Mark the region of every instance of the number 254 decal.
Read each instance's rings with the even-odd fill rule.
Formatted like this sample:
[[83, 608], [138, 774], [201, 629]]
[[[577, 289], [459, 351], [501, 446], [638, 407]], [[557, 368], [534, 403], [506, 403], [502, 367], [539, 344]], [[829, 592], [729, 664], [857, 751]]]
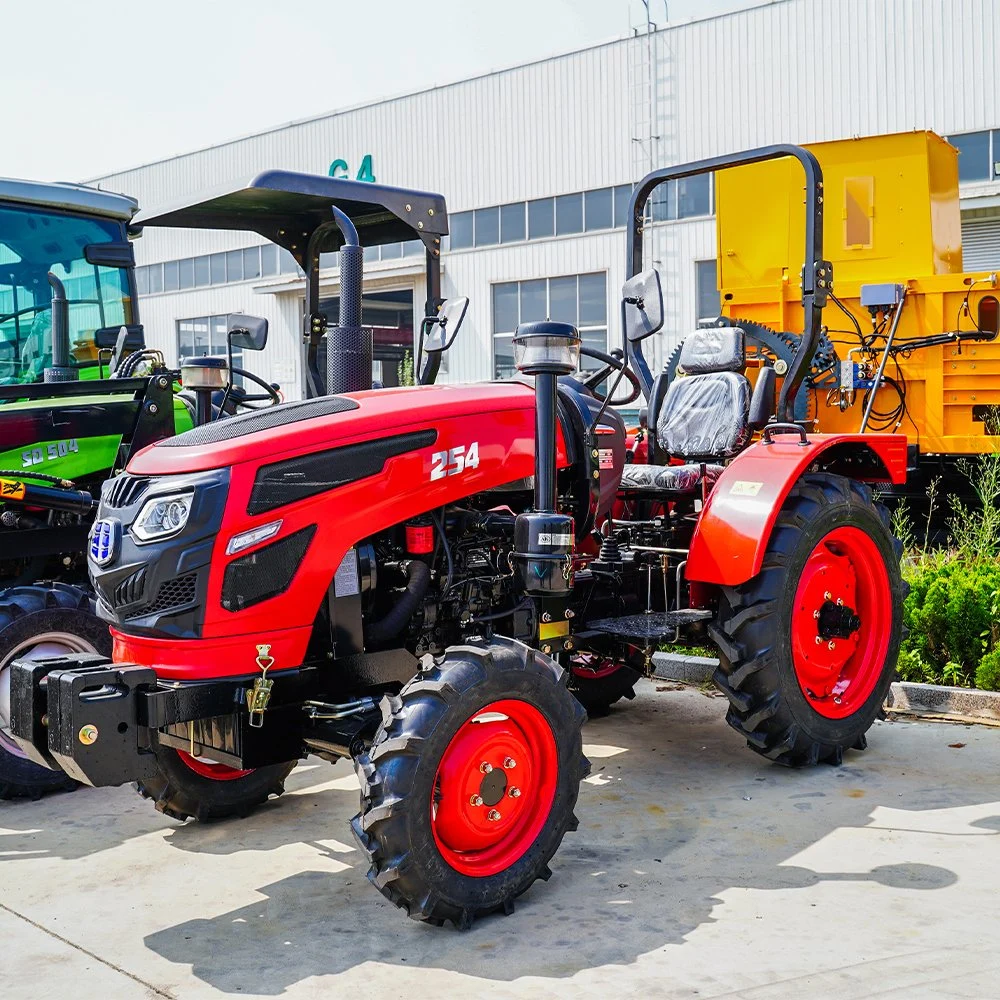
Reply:
[[447, 451], [434, 452], [432, 456], [432, 467], [430, 477], [432, 481], [448, 476], [460, 474], [467, 469], [476, 469], [479, 464], [479, 443], [475, 441], [467, 445], [460, 445]]

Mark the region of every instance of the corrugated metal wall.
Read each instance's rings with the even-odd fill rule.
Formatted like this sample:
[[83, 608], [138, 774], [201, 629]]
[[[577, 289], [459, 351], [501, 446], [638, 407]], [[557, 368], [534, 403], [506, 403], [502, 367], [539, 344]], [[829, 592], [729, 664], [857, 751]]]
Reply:
[[[385, 102], [344, 111], [100, 179], [102, 186], [132, 193], [146, 208], [274, 166], [323, 174], [334, 157], [357, 169], [363, 155], [372, 152], [378, 181], [443, 191], [452, 211], [626, 183], [648, 165], [682, 161], [777, 141], [803, 142], [927, 127], [946, 134], [1000, 126], [1000, 94], [994, 67], [1000, 36], [998, 0], [780, 0], [738, 12], [662, 29], [652, 38], [653, 68], [646, 66], [647, 38], [640, 36]], [[624, 236], [620, 231], [448, 254], [445, 263], [445, 291], [470, 295], [472, 304], [466, 326], [449, 362], [449, 379], [488, 378], [491, 368], [491, 282], [607, 270], [612, 343], [617, 343], [615, 298], [624, 276]], [[142, 310], [151, 343], [174, 355], [176, 318], [223, 313], [235, 308], [266, 314], [274, 326], [264, 365], [268, 378], [294, 372], [291, 396], [301, 379], [298, 293], [255, 295], [254, 283], [149, 297]], [[668, 300], [668, 333], [656, 356], [695, 322], [694, 261], [714, 256], [714, 225], [708, 220], [652, 227], [648, 252], [663, 274]], [[184, 257], [258, 242], [226, 234], [149, 231], [136, 247], [140, 263]], [[648, 89], [652, 89], [654, 114], [642, 112]]]

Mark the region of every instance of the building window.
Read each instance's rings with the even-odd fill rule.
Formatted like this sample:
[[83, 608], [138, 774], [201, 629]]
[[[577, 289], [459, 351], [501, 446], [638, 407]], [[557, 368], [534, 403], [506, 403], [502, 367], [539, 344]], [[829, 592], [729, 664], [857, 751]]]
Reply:
[[500, 242], [505, 243], [522, 241], [526, 238], [525, 207], [524, 201], [500, 206]]
[[583, 231], [583, 197], [581, 193], [559, 196], [555, 198], [555, 211], [556, 235], [576, 234]]
[[631, 184], [615, 186], [614, 191], [614, 227], [625, 227], [628, 223], [628, 206], [633, 189]]
[[143, 266], [135, 268], [136, 285], [138, 294], [141, 296], [148, 294], [148, 283], [147, 268]]
[[243, 269], [243, 250], [228, 251], [225, 256], [226, 260], [226, 279], [229, 283], [243, 280], [244, 276]]
[[717, 284], [717, 262], [715, 258], [708, 260], [695, 261], [696, 277], [696, 305], [698, 321], [715, 319], [721, 314], [721, 299]]
[[[494, 361], [494, 377], [502, 380], [514, 374], [512, 338], [518, 324], [547, 319], [571, 323], [579, 329], [584, 344], [600, 351], [607, 351], [607, 279], [605, 271], [587, 274], [514, 282], [497, 283], [492, 286]], [[588, 358], [581, 358], [581, 369], [598, 369], [601, 364]]]
[[[227, 352], [227, 334], [230, 315], [219, 315], [177, 320], [176, 324], [178, 352], [178, 360], [202, 355], [225, 357]], [[242, 348], [233, 348], [233, 362], [235, 367], [242, 367]]]
[[243, 250], [243, 259], [242, 263], [244, 280], [258, 279], [261, 275], [260, 258], [260, 246], [255, 246]]
[[183, 259], [178, 262], [179, 288], [181, 290], [190, 289], [194, 287], [194, 260], [191, 258]]
[[555, 233], [553, 198], [545, 198], [527, 202], [528, 212], [528, 239], [551, 237]]
[[194, 287], [205, 287], [211, 284], [211, 277], [208, 257], [202, 256], [193, 258], [194, 268]]
[[981, 131], [951, 136], [946, 140], [958, 150], [959, 181], [962, 183], [987, 181], [994, 177], [1000, 176], [996, 162], [1000, 157], [1000, 144], [994, 147], [994, 140], [997, 136], [997, 132]]
[[492, 207], [474, 211], [474, 237], [476, 247], [497, 245], [500, 241], [499, 207]]
[[276, 245], [270, 243], [261, 246], [260, 250], [261, 256], [261, 273], [262, 277], [269, 277], [278, 273], [278, 249]]
[[450, 249], [455, 250], [470, 248], [473, 246], [473, 212], [460, 212], [449, 217]]
[[147, 266], [147, 284], [149, 294], [157, 294], [163, 291], [163, 281], [162, 264], [158, 263]]
[[166, 292], [176, 291], [179, 287], [179, 274], [178, 261], [168, 261], [163, 263], [163, 290]]
[[613, 204], [613, 189], [605, 188], [586, 192], [584, 197], [585, 201], [585, 229], [589, 231], [613, 228], [614, 219]]

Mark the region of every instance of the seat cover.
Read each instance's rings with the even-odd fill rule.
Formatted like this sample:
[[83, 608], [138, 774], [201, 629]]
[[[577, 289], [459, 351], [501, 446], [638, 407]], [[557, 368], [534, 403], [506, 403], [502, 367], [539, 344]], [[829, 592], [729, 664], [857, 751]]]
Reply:
[[[633, 464], [624, 466], [620, 490], [635, 492], [689, 494], [698, 490], [700, 486], [702, 466], [694, 464], [658, 466], [654, 465]], [[722, 466], [710, 465], [706, 467], [705, 480], [710, 485], [714, 484], [722, 470]]]
[[670, 385], [658, 416], [656, 431], [657, 447], [667, 454], [683, 458], [731, 458], [742, 450], [749, 441], [751, 434], [748, 424], [750, 397], [749, 382], [743, 375], [731, 371], [676, 378]]

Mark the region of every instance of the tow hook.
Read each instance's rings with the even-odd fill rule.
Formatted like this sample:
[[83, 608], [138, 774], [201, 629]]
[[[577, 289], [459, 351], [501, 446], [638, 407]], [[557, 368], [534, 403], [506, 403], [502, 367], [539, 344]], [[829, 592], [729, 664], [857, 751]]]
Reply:
[[266, 677], [267, 672], [273, 665], [275, 661], [269, 654], [271, 646], [267, 644], [257, 645], [256, 665], [261, 669], [261, 676], [256, 678], [251, 689], [246, 692], [246, 697], [249, 714], [249, 725], [254, 728], [263, 728], [264, 714], [268, 706], [274, 682]]

